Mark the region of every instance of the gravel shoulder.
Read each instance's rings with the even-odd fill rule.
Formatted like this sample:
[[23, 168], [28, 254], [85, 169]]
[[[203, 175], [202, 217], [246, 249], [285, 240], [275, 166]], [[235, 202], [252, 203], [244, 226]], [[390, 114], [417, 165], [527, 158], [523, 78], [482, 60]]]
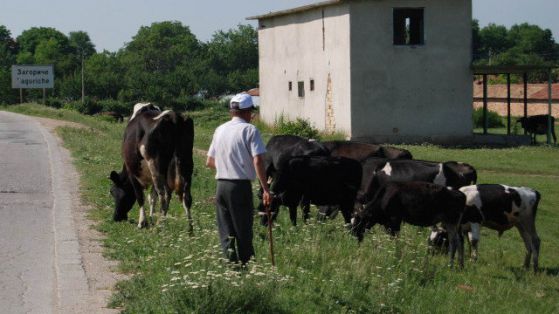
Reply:
[[79, 187], [79, 174], [73, 165], [71, 156], [68, 150], [63, 147], [62, 141], [55, 132], [56, 127], [66, 126], [80, 128], [84, 128], [85, 126], [72, 122], [36, 117], [32, 117], [37, 121], [50, 133], [54, 136], [60, 150], [61, 162], [63, 169], [63, 184], [69, 188], [70, 201], [72, 206], [71, 214], [78, 237], [79, 249], [81, 262], [87, 281], [88, 297], [80, 302], [78, 308], [71, 309], [77, 313], [118, 313], [119, 309], [111, 309], [107, 308], [108, 301], [113, 292], [116, 282], [127, 277], [116, 272], [117, 261], [106, 260], [103, 255], [103, 235], [95, 229], [95, 222], [87, 218], [87, 214], [90, 208], [81, 202]]

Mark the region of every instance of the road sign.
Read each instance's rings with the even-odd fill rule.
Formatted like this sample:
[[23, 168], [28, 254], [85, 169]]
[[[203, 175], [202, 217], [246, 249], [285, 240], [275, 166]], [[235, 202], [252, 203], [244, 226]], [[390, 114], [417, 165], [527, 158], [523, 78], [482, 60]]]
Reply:
[[35, 89], [54, 88], [54, 71], [52, 65], [12, 65], [12, 88], [27, 89]]

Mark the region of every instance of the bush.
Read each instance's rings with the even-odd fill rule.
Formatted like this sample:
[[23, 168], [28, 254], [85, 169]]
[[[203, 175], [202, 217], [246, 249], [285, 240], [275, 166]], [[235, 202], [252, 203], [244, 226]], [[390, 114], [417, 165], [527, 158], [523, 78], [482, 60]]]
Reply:
[[[488, 124], [487, 127], [490, 128], [495, 128], [504, 127], [505, 125], [502, 120], [501, 116], [500, 116], [495, 112], [487, 110], [487, 120]], [[483, 128], [484, 124], [483, 117], [483, 108], [478, 108], [473, 111], [472, 117], [473, 115], [473, 123], [475, 128]]]
[[183, 96], [179, 96], [168, 104], [169, 107], [174, 110], [179, 112], [186, 111], [190, 111], [200, 109], [204, 107], [204, 104], [202, 99], [195, 97]]
[[132, 107], [132, 106], [127, 103], [112, 99], [104, 99], [106, 100], [101, 100], [97, 102], [98, 106], [102, 109], [99, 109], [104, 112], [107, 112], [111, 111], [116, 112], [124, 116], [131, 115]]
[[298, 118], [294, 121], [290, 121], [286, 120], [282, 114], [279, 118], [277, 118], [274, 124], [274, 134], [279, 135], [295, 135], [307, 138], [311, 138], [319, 140], [319, 131], [313, 127], [307, 119]]
[[96, 102], [90, 98], [89, 97], [85, 97], [83, 104], [81, 100], [68, 102], [64, 105], [64, 109], [74, 110], [84, 114], [92, 115], [101, 111], [102, 107]]
[[48, 97], [46, 100], [46, 106], [58, 109], [63, 107], [64, 105], [64, 101], [58, 98], [54, 97]]

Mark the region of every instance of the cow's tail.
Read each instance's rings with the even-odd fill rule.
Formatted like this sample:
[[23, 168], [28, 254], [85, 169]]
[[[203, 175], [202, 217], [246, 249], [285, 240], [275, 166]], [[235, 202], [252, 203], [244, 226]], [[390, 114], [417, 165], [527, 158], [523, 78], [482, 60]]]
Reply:
[[535, 221], [538, 206], [541, 199], [541, 196], [539, 192], [535, 190], [534, 191], [536, 196], [536, 200], [534, 204], [532, 210], [532, 214]]

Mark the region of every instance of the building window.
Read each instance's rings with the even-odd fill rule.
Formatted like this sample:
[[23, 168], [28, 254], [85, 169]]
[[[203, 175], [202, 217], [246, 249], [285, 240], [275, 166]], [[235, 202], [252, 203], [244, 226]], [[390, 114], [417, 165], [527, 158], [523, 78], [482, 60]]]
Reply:
[[393, 22], [394, 34], [393, 41], [394, 45], [420, 45], [424, 44], [424, 8], [394, 8], [393, 13]]
[[298, 84], [298, 97], [304, 97], [305, 94], [304, 89], [304, 83], [303, 81], [299, 81]]
[[288, 90], [291, 91], [292, 91], [292, 81], [289, 81], [288, 84]]
[[314, 81], [312, 78], [310, 81], [310, 91], [314, 91], [315, 87]]

